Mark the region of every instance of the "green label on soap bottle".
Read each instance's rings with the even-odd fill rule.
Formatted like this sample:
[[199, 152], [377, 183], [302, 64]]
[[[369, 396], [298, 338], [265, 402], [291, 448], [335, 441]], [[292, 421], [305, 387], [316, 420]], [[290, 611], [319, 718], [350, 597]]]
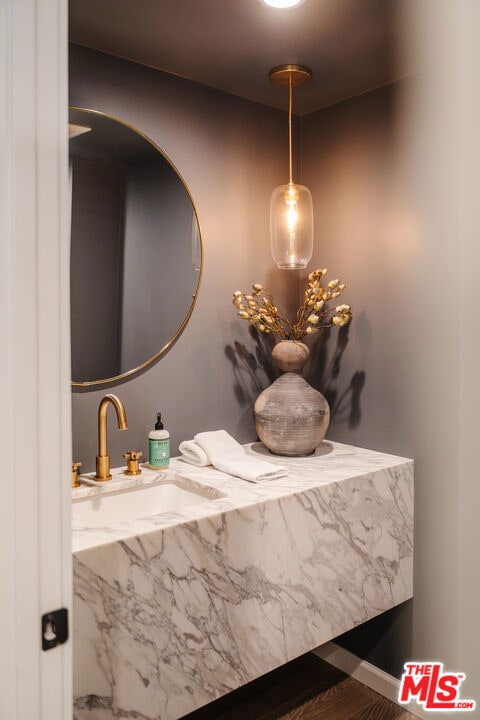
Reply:
[[149, 465], [156, 467], [166, 467], [169, 465], [170, 453], [170, 444], [169, 439], [163, 439], [157, 440], [153, 439], [149, 439]]

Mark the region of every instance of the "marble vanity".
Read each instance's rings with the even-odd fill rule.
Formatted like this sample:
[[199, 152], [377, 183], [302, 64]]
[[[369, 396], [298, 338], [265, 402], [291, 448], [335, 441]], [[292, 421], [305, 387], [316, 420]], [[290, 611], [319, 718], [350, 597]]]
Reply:
[[[272, 457], [258, 442], [246, 447], [247, 452], [289, 467], [289, 476], [260, 484], [249, 483], [209, 468], [198, 468], [173, 458], [168, 472], [207, 488], [204, 501], [137, 520], [114, 523], [108, 527], [84, 528], [78, 520], [73, 527], [74, 579], [74, 720], [109, 720], [135, 717], [144, 720], [173, 720], [254, 679], [413, 596], [413, 460], [325, 441], [310, 458]], [[116, 490], [115, 483], [100, 487], [83, 486], [74, 492], [77, 497]], [[132, 484], [156, 482], [159, 475], [147, 470], [139, 478], [126, 481]]]

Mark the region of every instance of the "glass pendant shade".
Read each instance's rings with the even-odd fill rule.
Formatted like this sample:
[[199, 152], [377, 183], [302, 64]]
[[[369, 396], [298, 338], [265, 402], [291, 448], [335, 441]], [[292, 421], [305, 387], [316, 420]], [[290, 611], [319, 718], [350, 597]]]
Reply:
[[275, 188], [272, 193], [270, 207], [270, 222], [271, 250], [274, 261], [280, 269], [301, 269], [306, 267], [313, 254], [313, 210], [312, 197], [309, 189], [305, 186], [290, 182]]

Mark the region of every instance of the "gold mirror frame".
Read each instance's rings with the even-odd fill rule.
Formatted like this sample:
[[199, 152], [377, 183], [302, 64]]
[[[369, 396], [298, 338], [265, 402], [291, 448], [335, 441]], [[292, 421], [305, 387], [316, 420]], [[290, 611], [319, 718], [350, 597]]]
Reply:
[[132, 377], [157, 361], [173, 346], [185, 328], [191, 316], [196, 303], [203, 274], [204, 256], [203, 239], [197, 209], [188, 187], [182, 175], [175, 165], [160, 147], [136, 127], [112, 115], [96, 110], [75, 106], [69, 106], [69, 111], [82, 112], [109, 119], [131, 130], [146, 141], [161, 155], [174, 171], [181, 182], [190, 200], [197, 224], [200, 249], [200, 266], [198, 272], [198, 278], [194, 293], [192, 295], [192, 301], [183, 320], [172, 338], [162, 346], [159, 351], [138, 366], [127, 371], [111, 377], [95, 380], [81, 381], [71, 380], [71, 387], [76, 388], [85, 388], [111, 384]]

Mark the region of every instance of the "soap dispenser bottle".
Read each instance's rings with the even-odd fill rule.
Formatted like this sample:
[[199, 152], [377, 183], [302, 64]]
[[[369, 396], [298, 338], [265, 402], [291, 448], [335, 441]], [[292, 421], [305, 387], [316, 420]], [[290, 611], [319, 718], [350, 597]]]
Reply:
[[155, 470], [168, 468], [170, 456], [170, 436], [168, 431], [164, 429], [164, 426], [161, 420], [161, 413], [157, 413], [157, 421], [155, 425], [155, 429], [149, 433], [149, 468]]

